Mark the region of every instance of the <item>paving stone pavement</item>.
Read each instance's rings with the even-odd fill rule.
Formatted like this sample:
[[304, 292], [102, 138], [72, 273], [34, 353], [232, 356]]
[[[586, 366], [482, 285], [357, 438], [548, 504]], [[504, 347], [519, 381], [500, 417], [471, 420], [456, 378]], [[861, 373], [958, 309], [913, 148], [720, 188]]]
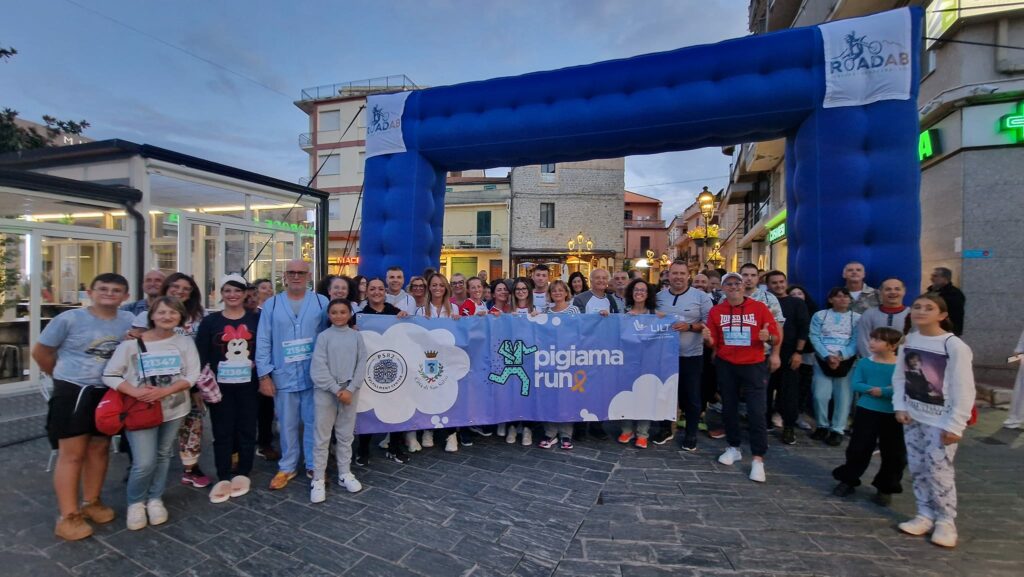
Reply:
[[[80, 576], [312, 576], [349, 575], [357, 577], [452, 576], [745, 576], [1019, 576], [1024, 550], [1024, 434], [998, 429], [1006, 411], [981, 409], [981, 422], [969, 431], [957, 459], [961, 545], [951, 552], [897, 532], [894, 525], [914, 512], [908, 478], [890, 510], [869, 501], [873, 489], [860, 489], [854, 498], [843, 500], [830, 496], [832, 470], [844, 453], [800, 436], [797, 446], [786, 447], [773, 436], [767, 462], [768, 484], [760, 485], [747, 480], [749, 457], [736, 467], [721, 466], [715, 459], [726, 443], [702, 439], [699, 453], [687, 454], [667, 445], [642, 451], [613, 442], [581, 442], [573, 452], [509, 445], [493, 437], [449, 455], [435, 448], [418, 454], [404, 467], [376, 458], [368, 469], [356, 471], [366, 488], [353, 496], [333, 485], [324, 504], [310, 505], [307, 484], [298, 479], [280, 493], [265, 490], [274, 468], [258, 459], [252, 494], [218, 505], [209, 504], [207, 491], [178, 485], [174, 476], [165, 498], [171, 521], [160, 527], [131, 532], [124, 529], [124, 455], [114, 455], [103, 498], [119, 512], [115, 522], [98, 527], [94, 537], [77, 543], [59, 542], [52, 534], [56, 508], [45, 464], [49, 450], [44, 439], [0, 449], [0, 575], [16, 577]], [[202, 460], [207, 471], [213, 471], [208, 450]]]

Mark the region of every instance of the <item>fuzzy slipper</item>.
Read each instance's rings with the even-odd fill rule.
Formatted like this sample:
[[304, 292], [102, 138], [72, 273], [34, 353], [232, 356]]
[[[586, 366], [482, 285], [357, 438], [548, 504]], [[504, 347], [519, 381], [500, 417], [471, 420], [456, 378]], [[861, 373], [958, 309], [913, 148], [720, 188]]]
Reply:
[[230, 483], [230, 497], [235, 498], [240, 497], [248, 493], [250, 489], [251, 483], [250, 479], [248, 477], [241, 475], [233, 477]]
[[227, 481], [220, 481], [214, 485], [210, 493], [210, 499], [211, 503], [222, 503], [228, 501], [231, 496], [232, 488], [232, 483]]

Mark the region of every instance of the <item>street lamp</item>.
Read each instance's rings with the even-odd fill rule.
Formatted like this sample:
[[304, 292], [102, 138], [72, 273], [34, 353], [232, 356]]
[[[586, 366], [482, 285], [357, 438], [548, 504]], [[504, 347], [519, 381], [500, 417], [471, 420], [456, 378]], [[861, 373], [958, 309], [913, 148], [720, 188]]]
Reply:
[[[698, 195], [696, 200], [700, 213], [704, 220], [705, 244], [710, 241], [711, 219], [713, 218], [715, 210], [715, 195], [709, 191], [708, 187], [704, 186], [702, 191]], [[702, 258], [700, 267], [703, 267], [704, 262]]]
[[577, 259], [577, 270], [579, 271], [583, 262], [582, 258], [584, 250], [588, 253], [592, 251], [594, 244], [591, 238], [585, 237], [581, 230], [574, 238], [570, 238], [567, 243], [570, 255], [571, 256], [574, 251]]

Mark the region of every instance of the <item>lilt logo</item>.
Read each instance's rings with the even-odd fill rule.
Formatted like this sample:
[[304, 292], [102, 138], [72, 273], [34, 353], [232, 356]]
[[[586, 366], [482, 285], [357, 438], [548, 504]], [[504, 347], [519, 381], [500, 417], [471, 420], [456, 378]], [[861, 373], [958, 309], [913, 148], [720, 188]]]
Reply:
[[909, 8], [864, 17], [831, 22], [819, 26], [822, 36], [824, 51], [825, 96], [822, 107], [859, 106], [882, 100], [906, 100], [910, 98], [910, 87], [912, 72], [912, 59], [911, 18]]

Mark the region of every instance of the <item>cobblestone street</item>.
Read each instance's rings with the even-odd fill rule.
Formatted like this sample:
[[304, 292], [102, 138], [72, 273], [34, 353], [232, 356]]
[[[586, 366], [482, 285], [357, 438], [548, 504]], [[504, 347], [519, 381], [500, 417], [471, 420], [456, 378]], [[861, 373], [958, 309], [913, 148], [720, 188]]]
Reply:
[[[704, 439], [697, 454], [685, 454], [667, 446], [642, 451], [613, 442], [582, 442], [571, 452], [514, 446], [491, 437], [450, 455], [436, 449], [416, 454], [410, 463], [400, 467], [376, 455], [369, 468], [355, 471], [366, 488], [353, 496], [330, 484], [326, 504], [309, 505], [307, 484], [299, 478], [279, 494], [266, 490], [273, 467], [259, 459], [250, 495], [219, 505], [209, 504], [207, 491], [180, 486], [172, 465], [171, 487], [164, 498], [171, 515], [168, 524], [135, 532], [124, 529], [124, 455], [113, 456], [104, 499], [118, 511], [118, 518], [85, 541], [61, 543], [52, 534], [56, 510], [49, 476], [44, 470], [49, 450], [44, 439], [0, 449], [4, 466], [0, 476], [0, 575], [36, 577], [67, 575], [110, 577], [145, 575], [180, 576], [471, 576], [667, 576], [706, 575], [951, 576], [956, 575], [1017, 576], [1024, 558], [1024, 435], [998, 428], [1006, 411], [982, 409], [980, 425], [970, 429], [957, 459], [961, 545], [952, 552], [897, 532], [894, 526], [914, 511], [907, 477], [890, 510], [872, 504], [870, 485], [845, 501], [831, 496], [831, 470], [844, 454], [800, 435], [797, 446], [785, 447], [772, 436], [765, 486], [748, 481], [749, 454], [739, 467], [723, 467], [715, 461], [726, 442]], [[212, 450], [203, 455], [204, 468], [212, 473]]]

